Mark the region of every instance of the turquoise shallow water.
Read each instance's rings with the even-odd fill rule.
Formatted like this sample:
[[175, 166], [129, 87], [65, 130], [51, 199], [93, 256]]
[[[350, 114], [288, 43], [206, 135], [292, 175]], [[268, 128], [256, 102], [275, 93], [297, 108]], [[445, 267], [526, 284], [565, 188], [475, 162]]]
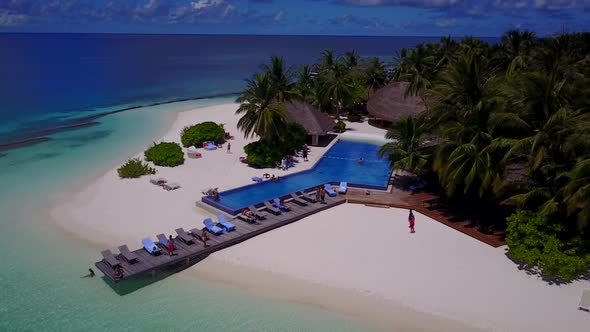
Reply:
[[313, 307], [258, 297], [230, 286], [192, 278], [180, 273], [122, 296], [117, 293], [99, 277], [88, 279], [80, 278], [97, 258], [100, 249], [71, 237], [50, 224], [48, 210], [52, 202], [116, 165], [162, 135], [164, 131], [172, 122], [177, 111], [225, 101], [221, 100], [205, 100], [159, 106], [121, 113], [101, 118], [98, 126], [53, 135], [54, 140], [26, 148], [8, 151], [0, 160], [0, 231], [3, 239], [0, 243], [3, 255], [0, 273], [0, 331], [129, 331], [144, 330], [157, 331], [165, 329], [176, 331], [368, 331], [367, 327], [342, 316]]

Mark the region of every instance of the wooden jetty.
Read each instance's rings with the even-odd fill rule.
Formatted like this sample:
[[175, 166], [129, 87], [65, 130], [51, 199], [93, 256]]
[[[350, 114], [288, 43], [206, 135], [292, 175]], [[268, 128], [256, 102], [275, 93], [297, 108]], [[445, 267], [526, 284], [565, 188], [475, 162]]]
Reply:
[[[330, 197], [326, 196], [326, 204], [319, 203], [310, 203], [306, 206], [301, 206], [287, 199], [285, 204], [292, 209], [277, 216], [268, 213], [265, 220], [259, 220], [254, 225], [236, 218], [232, 221], [236, 226], [236, 230], [224, 233], [218, 236], [210, 234], [206, 249], [200, 238], [195, 237], [192, 244], [183, 243], [179, 237], [173, 235], [175, 248], [174, 255], [170, 256], [164, 249], [161, 255], [154, 256], [150, 254], [143, 248], [133, 251], [138, 257], [137, 262], [129, 263], [117, 255], [119, 261], [123, 271], [123, 277], [115, 278], [115, 270], [108, 265], [104, 260], [95, 263], [96, 267], [109, 279], [114, 282], [122, 281], [133, 277], [167, 268], [185, 268], [194, 264], [210, 254], [271, 230], [294, 222], [323, 210], [345, 203], [347, 199], [343, 196]], [[201, 221], [197, 221], [194, 227], [200, 229], [204, 226]], [[155, 236], [151, 238], [155, 240]]]

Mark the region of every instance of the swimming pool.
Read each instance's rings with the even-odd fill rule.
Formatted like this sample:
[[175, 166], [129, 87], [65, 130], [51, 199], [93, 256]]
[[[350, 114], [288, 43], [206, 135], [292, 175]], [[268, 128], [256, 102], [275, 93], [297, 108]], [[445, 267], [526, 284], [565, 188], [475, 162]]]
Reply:
[[[276, 182], [268, 180], [233, 189], [220, 193], [220, 201], [215, 201], [207, 197], [203, 197], [202, 201], [226, 212], [232, 214], [237, 214], [249, 205], [254, 205], [269, 200], [326, 183], [338, 183], [344, 180], [350, 186], [386, 190], [391, 171], [390, 163], [386, 158], [382, 159], [378, 156], [379, 144], [342, 139], [331, 147], [312, 169], [281, 177], [280, 181]], [[359, 156], [363, 158], [363, 164], [358, 163]]]

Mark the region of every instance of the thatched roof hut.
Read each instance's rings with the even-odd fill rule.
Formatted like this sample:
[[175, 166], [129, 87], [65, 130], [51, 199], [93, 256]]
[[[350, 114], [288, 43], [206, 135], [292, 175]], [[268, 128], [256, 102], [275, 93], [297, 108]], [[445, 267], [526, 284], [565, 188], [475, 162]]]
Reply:
[[376, 118], [379, 119], [394, 122], [398, 121], [402, 116], [414, 116], [425, 111], [425, 105], [419, 96], [404, 96], [409, 83], [407, 82], [391, 82], [391, 83], [373, 93], [370, 97], [367, 103], [367, 111]]
[[309, 104], [301, 101], [289, 101], [284, 104], [286, 110], [289, 116], [294, 122], [298, 123], [304, 127], [312, 137], [312, 145], [317, 145], [319, 140], [319, 136], [325, 135], [334, 128], [335, 122], [329, 115], [318, 110]]

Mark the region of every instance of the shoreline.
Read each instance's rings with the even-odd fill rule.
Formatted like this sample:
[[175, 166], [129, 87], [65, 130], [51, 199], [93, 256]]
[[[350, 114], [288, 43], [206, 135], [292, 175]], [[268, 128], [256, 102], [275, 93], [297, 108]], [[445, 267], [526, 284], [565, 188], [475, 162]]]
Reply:
[[[541, 302], [548, 301], [548, 293], [556, 297], [555, 303], [565, 308], [571, 301], [571, 296], [582, 283], [569, 286], [568, 294], [556, 293], [554, 288], [542, 295], [536, 295], [533, 290], [547, 285], [520, 272], [499, 250], [493, 249], [422, 215], [417, 220], [419, 236], [408, 238], [405, 224], [387, 223], [391, 218], [404, 220], [405, 215], [396, 209], [377, 209], [345, 204], [272, 231], [216, 253], [185, 271], [190, 277], [206, 279], [249, 290], [254, 294], [319, 307], [386, 330], [397, 328], [412, 331], [471, 331], [491, 328], [495, 330], [522, 330], [525, 323], [511, 311], [501, 313], [509, 319], [497, 326], [487, 316], [477, 312], [478, 306], [486, 307], [493, 319], [498, 313], [495, 308], [506, 306], [511, 300], [510, 291], [503, 297], [505, 285], [494, 285], [490, 294], [491, 303], [472, 298], [480, 291], [477, 284], [456, 284], [461, 278], [473, 279], [472, 273], [488, 272], [484, 280], [502, 278], [526, 289], [527, 295]], [[149, 183], [149, 177], [129, 180], [118, 179], [116, 167], [97, 176], [77, 190], [60, 196], [60, 203], [52, 204], [50, 211], [52, 223], [64, 232], [64, 236], [105, 247], [127, 244], [133, 249], [140, 246], [141, 238], [161, 233], [170, 234], [177, 227], [192, 229], [212, 213], [194, 206], [203, 188], [218, 187], [220, 191], [250, 184], [250, 178], [266, 171], [248, 167], [238, 161], [244, 146], [252, 140], [243, 138], [236, 128], [235, 103], [222, 103], [174, 113], [176, 118], [158, 141], [179, 141], [179, 132], [184, 126], [204, 121], [222, 122], [235, 137], [231, 142], [233, 153], [226, 153], [225, 149], [203, 152], [203, 159], [186, 159], [184, 165], [173, 168], [159, 168], [156, 175], [181, 184], [182, 189], [167, 192]], [[286, 171], [271, 170], [282, 176], [311, 168], [329, 147], [312, 147], [308, 162]], [[371, 127], [364, 123], [351, 123], [348, 135], [369, 138], [384, 134], [385, 130]], [[358, 236], [360, 222], [370, 223], [382, 231], [370, 236]], [[561, 314], [559, 322], [578, 321], [584, 318], [555, 309]], [[401, 272], [412, 271], [422, 288], [411, 288], [413, 279]], [[501, 267], [501, 272], [490, 269], [485, 263], [489, 260]], [[459, 261], [453, 253], [461, 248]], [[362, 246], [361, 250], [354, 249], [356, 243]], [[431, 299], [429, 295], [444, 297]], [[413, 256], [403, 255], [408, 250]], [[141, 151], [132, 156], [142, 156]], [[377, 235], [381, 240], [372, 240]]]

